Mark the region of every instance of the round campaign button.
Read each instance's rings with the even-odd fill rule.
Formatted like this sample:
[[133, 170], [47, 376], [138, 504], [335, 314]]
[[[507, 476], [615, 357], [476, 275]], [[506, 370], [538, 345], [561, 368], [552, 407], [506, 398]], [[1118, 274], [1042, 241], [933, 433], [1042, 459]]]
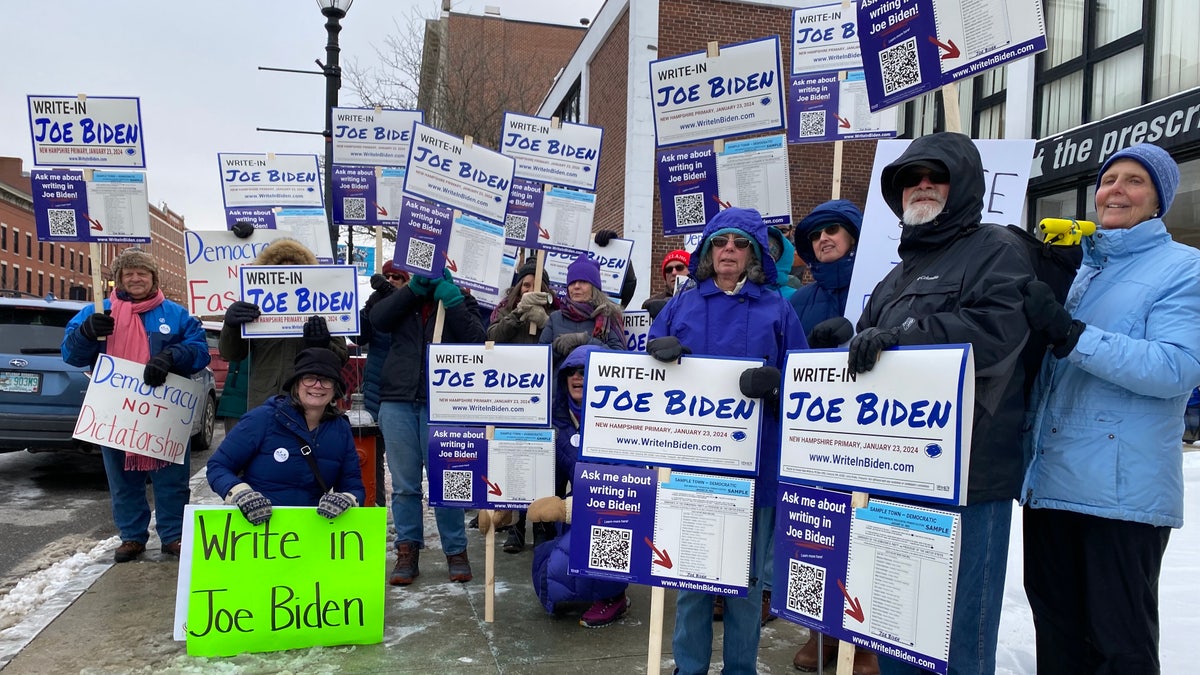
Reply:
[[159, 332], [163, 334], [169, 334], [171, 331], [170, 326], [164, 323], [165, 324], [160, 324], [159, 328]]
[[577, 432], [571, 436], [570, 441], [571, 446], [578, 448], [580, 445], [580, 436]]
[[282, 463], [287, 461], [290, 455], [289, 450], [283, 447], [279, 447], [274, 451], [273, 456], [276, 462]]

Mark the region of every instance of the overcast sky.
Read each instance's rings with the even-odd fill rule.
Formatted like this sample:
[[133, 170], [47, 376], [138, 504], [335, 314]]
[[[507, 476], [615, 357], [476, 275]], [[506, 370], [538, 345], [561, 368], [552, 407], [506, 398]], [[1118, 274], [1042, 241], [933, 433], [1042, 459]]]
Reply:
[[[321, 136], [256, 132], [255, 127], [323, 130], [325, 81], [322, 76], [258, 71], [258, 66], [317, 70], [314, 59], [325, 60], [325, 20], [314, 0], [209, 0], [201, 3], [154, 0], [48, 0], [44, 2], [5, 2], [5, 58], [0, 60], [0, 156], [22, 157], [26, 172], [33, 168], [26, 95], [136, 96], [140, 98], [150, 202], [183, 214], [190, 229], [224, 228], [217, 152], [324, 153]], [[342, 23], [340, 38], [342, 65], [355, 58], [362, 66], [375, 64], [374, 50], [394, 28], [393, 17], [403, 27], [413, 7], [429, 18], [435, 16], [441, 0], [356, 0]], [[603, 0], [455, 0], [454, 11], [482, 14], [485, 5], [498, 6], [506, 18], [579, 26], [580, 17], [594, 18]], [[354, 93], [343, 86], [339, 105], [359, 105]]]

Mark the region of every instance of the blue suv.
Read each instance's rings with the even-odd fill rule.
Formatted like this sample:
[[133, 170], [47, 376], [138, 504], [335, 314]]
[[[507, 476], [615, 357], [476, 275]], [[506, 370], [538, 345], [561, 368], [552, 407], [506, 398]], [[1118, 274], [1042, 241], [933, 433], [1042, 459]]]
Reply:
[[[26, 297], [0, 297], [0, 452], [64, 450], [95, 451], [93, 447], [71, 438], [89, 382], [90, 368], [79, 368], [63, 363], [60, 349], [65, 325], [88, 303], [60, 300]], [[198, 415], [192, 429], [193, 450], [205, 450], [211, 445], [215, 426], [216, 397], [212, 370], [206, 368], [192, 377], [204, 383], [205, 409]]]

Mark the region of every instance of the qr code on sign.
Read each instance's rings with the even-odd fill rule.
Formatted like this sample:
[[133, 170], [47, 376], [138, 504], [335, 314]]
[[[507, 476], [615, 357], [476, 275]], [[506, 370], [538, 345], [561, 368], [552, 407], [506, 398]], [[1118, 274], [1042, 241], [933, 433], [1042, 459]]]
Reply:
[[823, 615], [823, 609], [826, 569], [794, 559], [790, 559], [788, 572], [786, 609], [816, 619], [821, 619]]
[[914, 37], [879, 52], [879, 58], [885, 96], [920, 83], [921, 79], [920, 65], [918, 57], [916, 38]]
[[527, 235], [527, 231], [529, 219], [527, 216], [515, 215], [507, 215], [504, 223], [506, 239], [520, 241], [524, 241]]
[[814, 111], [802, 111], [800, 114], [800, 120], [799, 137], [821, 137], [825, 135], [826, 115], [826, 110], [816, 110]]
[[70, 209], [48, 209], [49, 234], [53, 237], [73, 237], [77, 236], [77, 225], [75, 211]]
[[431, 243], [416, 239], [410, 239], [405, 262], [407, 266], [424, 270], [431, 272], [435, 253], [435, 245]]
[[469, 502], [473, 501], [473, 473], [468, 471], [445, 470], [443, 474], [443, 500], [448, 501], [456, 501]]
[[366, 221], [366, 202], [365, 198], [355, 197], [345, 197], [343, 200], [343, 219], [349, 221]]
[[680, 227], [706, 224], [705, 215], [703, 205], [703, 194], [694, 193], [692, 194], [679, 194], [674, 196], [676, 226]]
[[629, 573], [631, 560], [632, 546], [632, 529], [611, 528], [595, 525], [591, 529], [588, 562], [590, 568]]

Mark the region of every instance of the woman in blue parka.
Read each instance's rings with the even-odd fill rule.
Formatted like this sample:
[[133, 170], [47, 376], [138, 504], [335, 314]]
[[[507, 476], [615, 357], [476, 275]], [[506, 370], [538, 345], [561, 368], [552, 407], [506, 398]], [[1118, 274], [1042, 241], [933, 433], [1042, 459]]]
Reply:
[[238, 506], [251, 524], [259, 525], [269, 519], [272, 506], [317, 506], [319, 514], [332, 518], [363, 502], [365, 495], [360, 466], [349, 422], [333, 402], [345, 393], [339, 356], [325, 348], [309, 348], [297, 355], [293, 372], [284, 385], [289, 393], [276, 396], [245, 414], [208, 462], [207, 477], [211, 488], [229, 504]]
[[789, 299], [808, 335], [810, 347], [836, 347], [838, 344], [814, 344], [813, 328], [827, 319], [843, 316], [855, 261], [856, 248], [862, 221], [862, 212], [849, 200], [832, 200], [817, 206], [799, 223], [794, 232], [796, 250], [811, 272], [814, 282], [797, 290]]

